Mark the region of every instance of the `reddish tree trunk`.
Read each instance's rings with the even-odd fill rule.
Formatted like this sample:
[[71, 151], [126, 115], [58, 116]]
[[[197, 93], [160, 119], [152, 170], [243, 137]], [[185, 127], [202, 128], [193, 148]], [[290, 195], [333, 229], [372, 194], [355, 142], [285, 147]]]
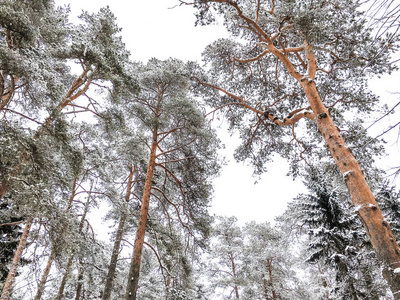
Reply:
[[263, 284], [264, 292], [265, 300], [269, 300], [268, 293], [268, 287], [267, 280], [264, 273], [262, 274]]
[[4, 283], [2, 294], [0, 300], [8, 300], [10, 295], [12, 291], [12, 287], [16, 277], [17, 273], [18, 266], [22, 257], [23, 252], [25, 248], [30, 230], [31, 226], [33, 222], [33, 217], [29, 217], [27, 221], [23, 232], [21, 236], [19, 244], [16, 251], [14, 255], [13, 261], [10, 268], [8, 275], [5, 282]]
[[396, 241], [389, 224], [384, 218], [366, 181], [363, 173], [358, 162], [353, 155], [351, 151], [347, 146], [338, 129], [335, 125], [326, 108], [321, 100], [314, 81], [317, 67], [315, 55], [312, 47], [306, 42], [304, 42], [305, 55], [307, 60], [307, 74], [304, 76], [297, 72], [286, 55], [281, 52], [270, 43], [269, 48], [283, 63], [289, 72], [300, 84], [305, 93], [310, 104], [311, 108], [315, 115], [318, 128], [322, 135], [336, 164], [342, 173], [352, 199], [353, 204], [357, 207], [358, 215], [366, 230], [367, 234], [379, 260], [385, 264], [383, 272], [384, 277], [388, 283], [394, 295], [395, 299], [400, 299], [400, 272], [394, 272], [395, 268], [400, 268], [400, 249]]
[[233, 254], [231, 253], [229, 253], [229, 257], [231, 261], [232, 271], [234, 283], [234, 289], [236, 297], [236, 299], [239, 299], [239, 291], [237, 283], [236, 268], [234, 261]]
[[154, 172], [155, 166], [157, 146], [158, 144], [157, 140], [158, 136], [157, 131], [157, 125], [153, 131], [153, 138], [152, 142], [150, 155], [146, 177], [145, 185], [142, 200], [141, 209], [139, 217], [138, 227], [135, 241], [134, 246], [133, 256], [130, 268], [127, 287], [125, 299], [128, 300], [136, 299], [136, 295], [138, 287], [140, 268], [141, 259], [142, 253], [148, 214], [152, 184], [152, 180]]
[[[348, 149], [345, 142], [330, 116], [327, 110], [322, 103], [314, 83], [301, 83], [311, 104], [311, 107], [317, 117], [317, 121], [318, 127], [327, 144], [332, 156], [341, 172], [348, 188], [354, 205], [357, 207], [358, 215], [364, 226], [368, 235], [372, 245], [376, 252], [379, 259], [386, 264], [383, 274], [389, 285], [393, 293], [400, 291], [400, 273], [394, 273], [393, 270], [400, 267], [400, 249], [395, 239], [390, 226], [384, 217], [376, 202], [374, 197], [366, 181], [363, 173], [358, 162], [353, 155], [350, 149]], [[395, 299], [400, 299], [400, 292], [395, 295]]]
[[276, 293], [274, 288], [273, 281], [272, 273], [272, 269], [271, 262], [272, 264], [272, 259], [267, 259], [268, 270], [269, 274], [270, 282], [273, 298], [275, 300], [277, 299]]
[[74, 255], [72, 254], [69, 258], [67, 265], [67, 267], [62, 279], [58, 292], [56, 299], [57, 300], [61, 300], [63, 297], [65, 286], [67, 282], [69, 275], [71, 271]]

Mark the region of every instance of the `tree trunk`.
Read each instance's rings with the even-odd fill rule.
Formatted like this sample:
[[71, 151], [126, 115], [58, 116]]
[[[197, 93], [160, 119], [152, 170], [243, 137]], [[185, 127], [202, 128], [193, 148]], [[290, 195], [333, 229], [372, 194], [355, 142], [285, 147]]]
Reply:
[[13, 284], [16, 276], [19, 263], [22, 257], [23, 252], [25, 248], [30, 230], [31, 227], [33, 222], [33, 217], [29, 217], [26, 224], [23, 232], [21, 236], [19, 244], [16, 251], [14, 255], [13, 261], [10, 268], [8, 275], [5, 282], [4, 283], [2, 294], [0, 300], [8, 300], [11, 293]]
[[75, 300], [79, 300], [81, 298], [81, 294], [83, 285], [83, 267], [81, 261], [80, 262], [78, 277], [77, 288]]
[[236, 267], [234, 261], [233, 255], [232, 252], [229, 252], [229, 257], [231, 261], [232, 271], [234, 284], [234, 288], [236, 299], [239, 299], [239, 291], [236, 280]]
[[385, 264], [383, 272], [384, 277], [388, 283], [394, 295], [395, 299], [400, 299], [400, 272], [394, 272], [395, 268], [400, 268], [400, 249], [393, 234], [390, 226], [383, 216], [367, 183], [359, 164], [346, 144], [339, 131], [321, 100], [314, 81], [317, 68], [316, 59], [312, 46], [305, 41], [304, 46], [307, 63], [307, 74], [304, 76], [297, 72], [287, 56], [271, 45], [269, 45], [269, 49], [282, 61], [291, 76], [295, 78], [300, 84], [304, 91], [312, 109], [316, 117], [316, 123], [327, 145], [336, 164], [340, 170], [347, 186], [353, 202], [358, 211], [358, 215], [377, 254], [377, 257]]
[[[35, 297], [35, 300], [40, 300], [43, 294], [46, 282], [53, 262], [55, 258], [55, 251], [54, 249], [55, 245], [53, 245], [51, 252], [40, 282], [38, 285], [38, 288], [37, 293]], [[70, 195], [67, 206], [66, 211], [70, 210], [72, 206], [72, 202], [75, 197], [76, 193], [76, 187], [77, 177], [75, 176], [73, 180], [72, 187], [71, 195]]]
[[269, 274], [270, 282], [273, 298], [273, 300], [276, 300], [277, 298], [273, 283], [272, 271], [271, 262], [272, 264], [272, 259], [267, 259], [268, 270]]
[[263, 284], [263, 285], [265, 300], [269, 300], [268, 293], [268, 287], [267, 280], [264, 273], [262, 274]]
[[[116, 239], [115, 240], [110, 263], [108, 270], [107, 276], [102, 299], [105, 300], [109, 300], [111, 295], [113, 284], [118, 258], [120, 247], [121, 242], [124, 230], [124, 227], [126, 219], [126, 212], [123, 211], [120, 218], [119, 225], [117, 231]], [[128, 181], [126, 194], [125, 199], [128, 203], [131, 193], [131, 189], [133, 181], [133, 176], [135, 171], [131, 166], [131, 169]]]
[[45, 285], [47, 281], [48, 276], [50, 272], [51, 267], [54, 260], [54, 256], [55, 256], [54, 250], [52, 250], [47, 262], [46, 267], [44, 271], [40, 282], [38, 285], [37, 294], [36, 292], [35, 300], [40, 300], [44, 291]]
[[136, 300], [136, 295], [138, 287], [140, 268], [141, 259], [143, 247], [146, 226], [147, 222], [152, 182], [155, 166], [157, 146], [158, 146], [158, 133], [157, 135], [158, 126], [156, 125], [153, 131], [153, 136], [150, 155], [146, 177], [146, 180], [142, 200], [141, 210], [140, 212], [137, 232], [134, 247], [133, 256], [130, 268], [125, 299], [128, 300]]
[[330, 152], [341, 172], [348, 188], [353, 202], [358, 211], [358, 215], [364, 226], [368, 235], [372, 245], [376, 252], [379, 259], [385, 263], [385, 267], [383, 271], [383, 275], [387, 281], [393, 293], [399, 292], [395, 295], [395, 299], [400, 299], [400, 277], [400, 273], [394, 273], [393, 270], [400, 267], [400, 249], [393, 234], [390, 226], [383, 216], [368, 185], [358, 162], [353, 155], [350, 149], [348, 149], [345, 142], [322, 102], [317, 91], [315, 84], [307, 82], [301, 83], [310, 102], [312, 110], [317, 117], [317, 125], [329, 148]]
[[57, 300], [61, 300], [63, 296], [65, 287], [66, 284], [71, 270], [74, 256], [74, 254], [72, 254], [69, 258], [67, 265], [67, 267], [62, 279], [58, 292], [56, 299]]
[[11, 74], [10, 77], [11, 86], [7, 87], [3, 94], [1, 95], [0, 102], [0, 112], [7, 107], [13, 98], [14, 97], [16, 85], [19, 80], [19, 77], [15, 77], [15, 79]]
[[[69, 258], [67, 265], [67, 267], [61, 282], [56, 300], [60, 300], [62, 299], [66, 283], [70, 274], [72, 266], [74, 255], [75, 257], [75, 251], [74, 251]], [[83, 214], [81, 218], [81, 223], [80, 221], [78, 233], [81, 233], [83, 228], [84, 223], [88, 212], [90, 202], [91, 194], [93, 187], [93, 183], [92, 181], [87, 201], [85, 205]]]

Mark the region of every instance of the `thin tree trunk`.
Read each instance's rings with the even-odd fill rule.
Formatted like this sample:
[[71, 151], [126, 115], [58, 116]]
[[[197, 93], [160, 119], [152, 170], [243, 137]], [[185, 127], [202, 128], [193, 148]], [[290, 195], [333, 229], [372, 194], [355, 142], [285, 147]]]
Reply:
[[[109, 300], [111, 295], [116, 268], [119, 254], [120, 246], [124, 230], [124, 227], [126, 219], [126, 212], [123, 211], [120, 218], [119, 225], [117, 231], [116, 239], [115, 240], [110, 262], [107, 275], [102, 300]], [[131, 194], [131, 190], [133, 181], [133, 177], [135, 170], [132, 166], [131, 168], [128, 180], [127, 189], [125, 197], [125, 201], [128, 202]]]
[[81, 260], [80, 263], [78, 275], [78, 279], [76, 295], [75, 300], [79, 300], [81, 298], [81, 294], [83, 285], [83, 268]]
[[239, 291], [236, 280], [236, 269], [234, 261], [233, 255], [230, 251], [229, 256], [229, 257], [231, 261], [232, 271], [234, 283], [234, 288], [236, 299], [239, 299]]
[[140, 212], [137, 232], [134, 247], [133, 256], [130, 268], [125, 299], [128, 300], [136, 300], [136, 295], [138, 287], [140, 268], [141, 259], [145, 234], [145, 231], [147, 222], [152, 182], [155, 166], [157, 146], [158, 146], [158, 133], [157, 135], [158, 126], [156, 125], [153, 131], [152, 143], [145, 184], [142, 200], [142, 203]]
[[[40, 282], [38, 285], [37, 293], [35, 297], [35, 300], [40, 300], [43, 294], [46, 282], [53, 262], [55, 258], [55, 251], [54, 249], [55, 245], [53, 245], [51, 252]], [[66, 211], [70, 210], [72, 206], [72, 202], [75, 197], [76, 193], [76, 187], [77, 177], [74, 177], [72, 185], [72, 189], [71, 194], [69, 198], [67, 206]]]
[[26, 224], [23, 232], [21, 236], [19, 244], [16, 251], [14, 255], [13, 261], [10, 268], [8, 275], [5, 282], [4, 283], [2, 294], [0, 300], [8, 300], [10, 295], [12, 291], [13, 284], [15, 280], [17, 273], [18, 266], [22, 257], [23, 252], [25, 248], [30, 230], [31, 227], [33, 222], [33, 217], [29, 217]]
[[264, 292], [265, 300], [269, 300], [268, 293], [268, 287], [267, 280], [264, 273], [262, 274], [263, 284]]
[[68, 278], [71, 271], [74, 255], [73, 253], [69, 258], [67, 265], [67, 267], [62, 279], [58, 292], [56, 299], [57, 300], [61, 300], [63, 296], [66, 283], [67, 283]]
[[270, 282], [273, 298], [273, 300], [276, 300], [277, 298], [273, 283], [272, 270], [272, 265], [271, 267], [272, 259], [267, 259], [268, 270], [269, 274]]
[[53, 248], [52, 250], [47, 263], [40, 282], [38, 285], [37, 294], [36, 292], [35, 300], [40, 300], [43, 294], [46, 282], [47, 282], [48, 275], [49, 275], [52, 264], [53, 263], [55, 254]]
[[[19, 80], [19, 77], [15, 77], [15, 79], [11, 74], [10, 77], [11, 86], [7, 87], [5, 91], [2, 94], [0, 100], [0, 112], [7, 107], [13, 98], [15, 93], [16, 86], [15, 86]], [[3, 86], [4, 82], [4, 80], [2, 83]]]
[[[75, 250], [71, 255], [68, 261], [66, 270], [63, 276], [62, 281], [59, 288], [58, 294], [56, 300], [61, 300], [63, 296], [66, 283], [70, 274], [72, 266], [74, 255], [75, 257]], [[89, 206], [90, 203], [91, 193], [93, 186], [93, 181], [92, 183], [86, 204], [85, 205], [84, 210], [79, 227], [78, 233], [82, 233], [83, 226], [85, 221]]]

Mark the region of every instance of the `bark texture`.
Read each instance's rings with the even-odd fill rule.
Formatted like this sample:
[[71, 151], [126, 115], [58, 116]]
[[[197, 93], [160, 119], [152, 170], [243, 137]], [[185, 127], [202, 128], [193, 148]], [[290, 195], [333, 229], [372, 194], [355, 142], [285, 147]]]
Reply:
[[62, 279], [58, 292], [56, 299], [57, 300], [61, 300], [63, 297], [65, 286], [69, 277], [69, 273], [70, 274], [73, 262], [74, 255], [71, 255], [69, 258], [67, 265], [67, 267]]
[[22, 257], [23, 252], [25, 248], [30, 230], [33, 222], [33, 217], [29, 217], [27, 221], [23, 232], [21, 236], [20, 241], [15, 254], [7, 277], [5, 282], [4, 283], [2, 294], [0, 299], [3, 300], [8, 300], [12, 291], [12, 288], [15, 281], [15, 278], [17, 274], [18, 266]]
[[141, 259], [144, 241], [146, 225], [147, 224], [148, 214], [152, 184], [152, 180], [154, 172], [156, 160], [156, 155], [158, 143], [157, 124], [153, 131], [153, 136], [150, 155], [146, 177], [145, 185], [142, 199], [142, 203], [140, 212], [137, 232], [135, 241], [134, 246], [133, 256], [130, 268], [125, 299], [128, 300], [136, 299], [136, 295], [138, 287], [140, 268]]
[[304, 49], [308, 66], [306, 76], [297, 72], [287, 56], [274, 47], [272, 43], [269, 46], [270, 50], [283, 62], [288, 71], [300, 84], [306, 95], [316, 119], [318, 128], [324, 139], [337, 166], [342, 174], [352, 199], [353, 204], [358, 208], [358, 215], [376, 252], [378, 259], [382, 261], [385, 265], [383, 272], [384, 277], [388, 283], [394, 295], [395, 299], [400, 299], [400, 272], [395, 274], [394, 270], [400, 267], [400, 249], [393, 234], [390, 226], [384, 217], [367, 183], [358, 161], [356, 159], [346, 144], [338, 129], [330, 116], [328, 111], [321, 100], [314, 81], [317, 67], [315, 55], [312, 46], [304, 41]]
[[374, 197], [366, 181], [363, 173], [358, 162], [353, 155], [351, 151], [347, 146], [338, 129], [335, 125], [319, 96], [314, 82], [302, 83], [303, 88], [309, 100], [312, 110], [317, 117], [317, 125], [329, 148], [330, 152], [342, 174], [348, 188], [353, 203], [358, 210], [358, 215], [365, 228], [372, 245], [376, 252], [379, 259], [386, 264], [383, 273], [396, 299], [400, 299], [400, 274], [392, 272], [397, 268], [400, 268], [400, 249], [393, 234], [390, 226], [384, 217], [376, 202]]

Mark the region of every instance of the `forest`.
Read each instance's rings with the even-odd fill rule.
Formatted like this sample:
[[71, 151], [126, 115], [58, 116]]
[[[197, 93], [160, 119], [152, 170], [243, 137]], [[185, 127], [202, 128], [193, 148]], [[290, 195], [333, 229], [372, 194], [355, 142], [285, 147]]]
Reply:
[[[0, 0], [0, 300], [61, 299], [215, 300], [224, 299], [271, 300], [400, 299], [400, 192], [396, 184], [400, 169], [397, 153], [391, 153], [392, 165], [388, 171], [376, 162], [387, 154], [388, 145], [398, 145], [400, 97], [393, 104], [376, 95], [369, 87], [370, 80], [396, 74], [400, 64], [400, 2], [392, 0], [177, 0], [173, 9], [190, 6], [195, 15], [195, 27], [222, 23], [227, 34], [202, 49], [202, 61], [185, 61], [178, 57], [140, 61], [128, 49], [116, 16], [109, 6], [94, 12], [83, 11], [77, 21], [70, 17], [70, 6], [59, 6], [54, 0]], [[270, 163], [279, 157], [288, 163], [290, 176], [303, 182], [307, 190], [290, 200], [284, 213], [273, 220], [243, 223], [235, 216], [217, 215], [210, 212], [214, 197], [215, 181], [226, 164], [220, 150], [226, 147], [218, 135], [223, 129], [239, 140], [233, 159], [251, 165], [255, 181], [267, 171]], [[250, 208], [255, 211], [273, 206], [274, 199], [263, 206]], [[247, 207], [247, 198], [240, 204]]]

